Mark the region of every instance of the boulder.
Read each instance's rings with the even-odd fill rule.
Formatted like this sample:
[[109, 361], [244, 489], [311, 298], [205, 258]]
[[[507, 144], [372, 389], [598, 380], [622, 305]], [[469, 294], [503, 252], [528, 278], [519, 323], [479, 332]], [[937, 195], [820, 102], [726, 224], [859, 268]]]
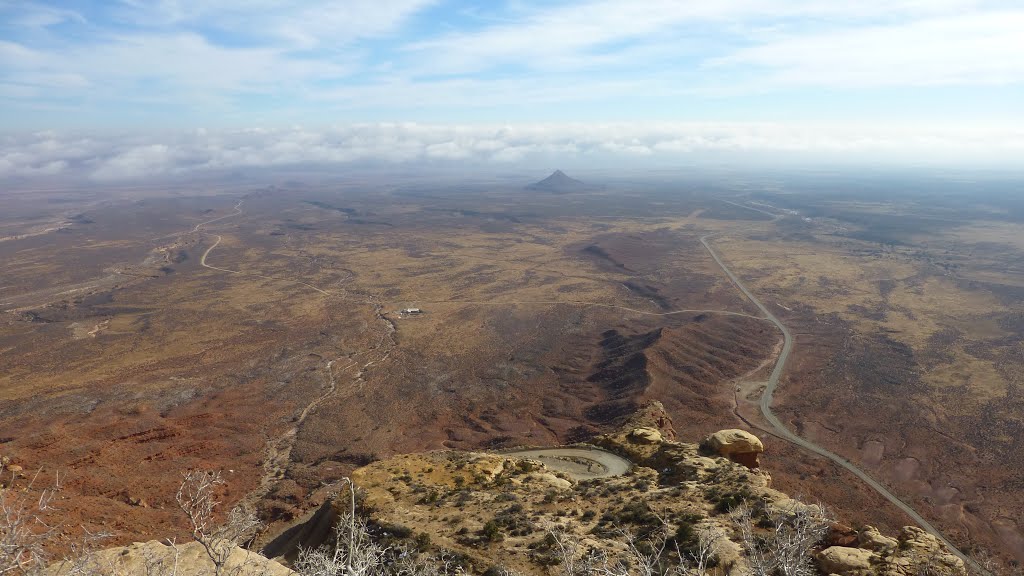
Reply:
[[805, 514], [817, 518], [823, 517], [824, 513], [821, 507], [815, 504], [806, 504], [798, 500], [776, 492], [782, 497], [769, 501], [767, 505], [770, 511], [783, 514], [788, 516], [798, 514]]
[[829, 527], [826, 535], [824, 539], [824, 544], [828, 546], [833, 546], [856, 547], [859, 541], [859, 535], [857, 531], [850, 527], [840, 523], [832, 523]]
[[568, 489], [572, 487], [572, 483], [567, 480], [554, 475], [555, 474], [540, 472], [534, 472], [529, 475], [530, 478], [539, 482], [550, 486], [557, 489]]
[[882, 535], [874, 526], [864, 526], [858, 534], [857, 539], [859, 547], [876, 551], [886, 551], [894, 549], [898, 544], [898, 540]]
[[837, 574], [841, 576], [858, 576], [872, 573], [872, 562], [873, 552], [869, 550], [839, 546], [832, 546], [815, 554], [815, 559], [820, 569], [827, 574]]
[[713, 433], [705, 440], [705, 444], [713, 451], [718, 454], [752, 469], [760, 467], [758, 457], [764, 450], [763, 443], [754, 435], [743, 430], [735, 429], [728, 429]]
[[512, 462], [507, 459], [488, 455], [479, 455], [471, 460], [466, 468], [476, 475], [480, 475], [491, 481], [503, 472], [507, 465], [514, 466]]
[[629, 434], [629, 439], [632, 441], [645, 444], [660, 444], [663, 440], [663, 436], [658, 430], [651, 428], [634, 428]]

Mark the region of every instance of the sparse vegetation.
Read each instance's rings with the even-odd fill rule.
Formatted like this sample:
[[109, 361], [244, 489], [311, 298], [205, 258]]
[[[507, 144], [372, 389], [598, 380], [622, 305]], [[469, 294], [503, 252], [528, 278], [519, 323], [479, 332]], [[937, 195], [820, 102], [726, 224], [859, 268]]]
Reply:
[[231, 509], [225, 521], [218, 523], [214, 513], [221, 503], [217, 498], [217, 492], [225, 483], [219, 472], [196, 470], [186, 472], [175, 497], [176, 502], [189, 522], [193, 539], [200, 544], [213, 564], [215, 576], [223, 576], [229, 560], [236, 546], [244, 539], [252, 536], [254, 532], [261, 524], [254, 511], [239, 505]]
[[745, 506], [739, 510], [738, 519], [743, 544], [754, 576], [813, 576], [818, 572], [811, 559], [810, 552], [821, 540], [827, 531], [828, 521], [820, 512], [816, 512], [812, 507], [799, 507], [790, 513], [761, 511], [767, 521], [766, 528], [758, 531], [752, 508]]
[[[1019, 207], [967, 206], [945, 198], [939, 206], [877, 197], [870, 203], [798, 191], [754, 193], [754, 201], [800, 212], [780, 220], [697, 193], [658, 198], [629, 191], [597, 197], [571, 207], [549, 197], [497, 191], [457, 200], [346, 191], [343, 201], [329, 186], [295, 184], [288, 194], [252, 192], [237, 215], [232, 208], [246, 191], [211, 197], [153, 194], [145, 201], [98, 205], [96, 196], [41, 191], [30, 207], [46, 218], [78, 213], [57, 233], [0, 243], [4, 263], [3, 402], [10, 409], [0, 423], [3, 450], [29, 469], [42, 461], [82, 475], [60, 502], [62, 520], [75, 529], [108, 508], [119, 510], [118, 527], [136, 534], [171, 522], [180, 468], [215, 467], [257, 506], [262, 519], [279, 526], [318, 505], [323, 485], [414, 442], [463, 448], [534, 441], [542, 435], [592, 439], [633, 411], [641, 395], [667, 394], [673, 410], [697, 415], [675, 423], [681, 437], [694, 438], [732, 409], [745, 418], [757, 415], [756, 389], [721, 387], [772, 359], [779, 335], [760, 319], [704, 313], [655, 317], [626, 310], [719, 309], [758, 315], [702, 251], [697, 239], [708, 232], [734, 269], [802, 338], [786, 371], [796, 370], [783, 393], [802, 430], [863, 464], [897, 470], [896, 478], [932, 479], [941, 475], [965, 494], [983, 477], [1003, 477], [1005, 494], [970, 502], [974, 518], [1021, 517], [1022, 481], [1014, 468], [1024, 412], [1016, 380], [1021, 334], [1018, 252], [1023, 249]], [[665, 517], [684, 555], [697, 544], [702, 523], [677, 520], [662, 499], [695, 498], [719, 522], [759, 503], [736, 482], [696, 494], [678, 483], [700, 472], [676, 468], [672, 477], [581, 483], [573, 490], [557, 489], [535, 474], [542, 467], [524, 460], [495, 477], [463, 459], [462, 473], [441, 486], [432, 479], [445, 465], [390, 466], [400, 483], [389, 487], [389, 497], [447, 512], [452, 527], [428, 532], [404, 519], [394, 521], [444, 547], [451, 532], [474, 538], [494, 518], [507, 545], [579, 519], [598, 536], [629, 528], [642, 540], [662, 528], [631, 506], [642, 495], [652, 515]], [[768, 463], [776, 477], [799, 483], [861, 522], [877, 515], [891, 526], [891, 512], [866, 506], [860, 492], [827, 480], [829, 472], [800, 462]], [[473, 497], [496, 486], [523, 505], [531, 534], [495, 518], [512, 500]], [[413, 296], [435, 303], [423, 317], [400, 320], [387, 316]], [[6, 192], [2, 223], [15, 232], [32, 227], [14, 220]], [[826, 421], [817, 417], [827, 388], [829, 407], [844, 407]], [[1002, 546], [987, 531], [973, 532], [982, 549]], [[937, 493], [932, 504], [938, 510], [958, 497]], [[892, 438], [916, 447], [913, 456], [896, 451]], [[941, 422], [943, 435], [907, 422]], [[971, 445], [971, 466], [964, 465], [965, 451], [947, 435]], [[481, 509], [454, 519], [456, 506]], [[768, 530], [768, 517], [755, 518], [755, 530]], [[899, 480], [897, 490], [910, 495], [913, 486]]]

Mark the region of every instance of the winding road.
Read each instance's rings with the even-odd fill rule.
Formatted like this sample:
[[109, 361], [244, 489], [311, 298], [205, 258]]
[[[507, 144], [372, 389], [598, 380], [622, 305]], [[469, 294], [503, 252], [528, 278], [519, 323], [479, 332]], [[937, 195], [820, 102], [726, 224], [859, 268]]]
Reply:
[[577, 480], [582, 480], [620, 476], [632, 469], [632, 463], [626, 459], [604, 450], [598, 449], [563, 447], [553, 447], [499, 453], [505, 456], [537, 460], [545, 464], [548, 468], [562, 472]]
[[[791, 332], [747, 287], [726, 265], [708, 240], [720, 233], [702, 235], [700, 242], [723, 272], [742, 294], [759, 309], [763, 317], [744, 313], [721, 310], [684, 309], [657, 313], [611, 304], [577, 301], [521, 301], [505, 302], [438, 300], [420, 302], [427, 303], [453, 303], [483, 305], [568, 305], [612, 308], [643, 315], [660, 316], [693, 313], [712, 313], [747, 317], [772, 322], [784, 336], [782, 349], [765, 385], [765, 389], [760, 399], [760, 410], [778, 437], [813, 453], [828, 459], [850, 472], [906, 514], [922, 528], [934, 536], [976, 573], [986, 576], [992, 575], [955, 546], [936, 528], [909, 505], [850, 461], [800, 436], [788, 429], [772, 410], [773, 396], [793, 347], [793, 338]], [[596, 478], [620, 475], [629, 469], [629, 462], [607, 452], [568, 448], [551, 448], [514, 452], [506, 455], [538, 459], [555, 468], [580, 478]], [[222, 238], [218, 235], [216, 241], [206, 249], [199, 262], [203, 267], [229, 273], [296, 283], [326, 295], [338, 295], [313, 285], [293, 278], [275, 277], [217, 267], [207, 264], [207, 257], [220, 243]], [[240, 200], [233, 213], [197, 224], [191, 232], [199, 232], [202, 226], [242, 213]], [[330, 368], [336, 360], [328, 363], [327, 368], [330, 378], [329, 396], [335, 387], [334, 375]], [[773, 216], [780, 217], [767, 211], [727, 201], [738, 206]], [[326, 398], [320, 397], [303, 411], [304, 416]]]
[[779, 437], [809, 451], [828, 459], [849, 471], [890, 502], [904, 512], [922, 528], [937, 538], [952, 552], [964, 561], [968, 567], [980, 574], [989, 575], [987, 571], [955, 546], [936, 528], [909, 505], [850, 461], [796, 434], [787, 428], [772, 410], [773, 395], [793, 347], [793, 338], [790, 331], [746, 286], [728, 267], [707, 240], [716, 234], [701, 236], [700, 242], [729, 279], [764, 315], [766, 319], [772, 323], [782, 332], [784, 339], [783, 347], [768, 379], [765, 383], [766, 387], [760, 399], [760, 411]]
[[191, 231], [192, 233], [199, 232], [202, 226], [231, 217], [239, 215], [242, 213], [241, 207], [244, 202], [244, 199], [240, 199], [234, 207], [235, 212], [217, 217], [212, 219], [197, 223]]

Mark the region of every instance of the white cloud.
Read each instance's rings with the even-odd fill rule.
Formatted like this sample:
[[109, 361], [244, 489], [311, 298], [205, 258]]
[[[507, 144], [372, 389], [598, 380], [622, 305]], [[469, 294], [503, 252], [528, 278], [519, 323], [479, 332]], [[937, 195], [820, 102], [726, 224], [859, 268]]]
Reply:
[[[298, 47], [311, 48], [322, 45], [342, 45], [359, 38], [375, 37], [390, 34], [412, 15], [436, 0], [347, 0], [343, 2], [331, 2], [318, 5], [304, 5], [304, 9], [297, 11], [287, 9], [286, 14], [272, 30], [275, 34], [292, 42]], [[288, 6], [295, 6], [289, 2]]]
[[[79, 13], [69, 9], [57, 8], [31, 2], [18, 2], [17, 9], [10, 18], [10, 24], [20, 28], [39, 29], [70, 21], [85, 23], [85, 18]], [[0, 16], [8, 7], [0, 1]]]
[[999, 127], [922, 127], [713, 123], [680, 123], [672, 124], [543, 124], [512, 126], [451, 126], [408, 124], [366, 124], [318, 130], [300, 128], [178, 132], [155, 136], [128, 135], [115, 137], [62, 135], [48, 132], [0, 139], [0, 179], [58, 174], [109, 181], [188, 176], [216, 171], [297, 166], [341, 167], [360, 162], [412, 163], [453, 162], [466, 165], [563, 162], [603, 167], [626, 166], [639, 159], [670, 165], [714, 155], [742, 165], [753, 154], [796, 154], [805, 162], [845, 160], [934, 161], [972, 162], [982, 160], [1009, 165], [1024, 152], [1024, 129]]
[[779, 37], [707, 62], [709, 68], [753, 68], [752, 78], [745, 80], [743, 89], [769, 90], [789, 86], [867, 87], [884, 86], [925, 86], [959, 84], [1007, 84], [1024, 82], [1024, 11], [970, 14], [954, 17], [923, 20], [902, 24], [866, 27], [834, 32]]
[[[730, 33], [745, 35], [765, 25], [779, 29], [800, 28], [808, 21], [829, 29], [892, 21], [912, 21], [924, 17], [968, 13], [996, 3], [970, 0], [863, 0], [856, 2], [822, 2], [818, 0], [721, 0], [713, 2], [681, 2], [677, 0], [646, 0], [642, 2], [623, 2], [616, 0], [591, 0], [565, 5], [529, 10], [516, 21], [469, 32], [458, 32], [410, 44], [408, 50], [422, 53], [422, 64], [412, 71], [416, 74], [469, 74], [512, 64], [533, 69], [561, 69], [598, 68], [609, 65], [644, 66], [643, 53], [686, 55], [708, 50], [707, 42], [723, 42]], [[743, 44], [751, 38], [738, 38]]]
[[7, 69], [31, 69], [39, 66], [44, 62], [46, 57], [44, 53], [29, 48], [14, 42], [0, 40], [0, 64]]
[[[554, 119], [590, 107], [574, 117], [654, 117], [653, 109], [671, 117], [709, 117], [722, 97], [750, 96], [748, 118], [774, 118], [772, 109], [753, 100], [766, 91], [844, 88], [1024, 85], [1023, 11], [1018, 0], [872, 0], [823, 2], [819, 0], [618, 1], [518, 2], [492, 4], [486, 17], [452, 17], [454, 28], [440, 22], [412, 21], [439, 0], [317, 0], [299, 5], [283, 0], [122, 0], [109, 10], [104, 3], [87, 11], [90, 20], [67, 10], [0, 0], [0, 104], [14, 125], [32, 128], [62, 122], [78, 125], [172, 125], [178, 117], [225, 126], [339, 118], [478, 119]], [[19, 18], [36, 24], [30, 33], [10, 26]], [[75, 34], [55, 34], [57, 22], [75, 29]], [[449, 17], [454, 10], [441, 6], [436, 14]], [[686, 99], [690, 108], [675, 107], [675, 99]], [[63, 113], [47, 115], [44, 105]]]
[[183, 154], [165, 144], [152, 144], [129, 148], [102, 160], [97, 168], [91, 173], [92, 177], [98, 180], [130, 180], [139, 179], [147, 176], [166, 174], [173, 171], [177, 171], [178, 167], [175, 162]]
[[[158, 117], [161, 105], [178, 111], [202, 110], [214, 104], [226, 109], [253, 93], [288, 100], [322, 82], [337, 81], [362, 66], [359, 50], [344, 49], [357, 40], [388, 35], [433, 0], [355, 0], [294, 3], [281, 0], [227, 0], [212, 2], [197, 0], [124, 0], [91, 23], [74, 12], [26, 3], [0, 4], [0, 51], [0, 96], [19, 100], [29, 108], [37, 101], [58, 102], [63, 98], [86, 111], [94, 107], [110, 109], [134, 104]], [[44, 27], [72, 19], [83, 25], [76, 34], [26, 34], [24, 29], [14, 27], [18, 22]]]
[[122, 0], [123, 8], [119, 13], [119, 18], [141, 27], [157, 30], [178, 30], [198, 25], [206, 29], [212, 29], [261, 40], [282, 48], [305, 49], [323, 45], [336, 47], [345, 45], [361, 38], [369, 38], [390, 34], [411, 16], [436, 0], [311, 0], [298, 3], [285, 0], [160, 0], [156, 2], [137, 0]]

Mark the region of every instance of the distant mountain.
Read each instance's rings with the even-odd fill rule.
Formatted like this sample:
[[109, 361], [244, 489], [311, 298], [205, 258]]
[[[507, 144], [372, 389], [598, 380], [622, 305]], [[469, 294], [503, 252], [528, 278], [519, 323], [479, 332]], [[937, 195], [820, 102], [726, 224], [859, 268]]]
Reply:
[[560, 170], [557, 170], [546, 178], [538, 182], [526, 186], [526, 189], [533, 190], [560, 193], [578, 191], [588, 189], [588, 185], [580, 181], [570, 177]]

